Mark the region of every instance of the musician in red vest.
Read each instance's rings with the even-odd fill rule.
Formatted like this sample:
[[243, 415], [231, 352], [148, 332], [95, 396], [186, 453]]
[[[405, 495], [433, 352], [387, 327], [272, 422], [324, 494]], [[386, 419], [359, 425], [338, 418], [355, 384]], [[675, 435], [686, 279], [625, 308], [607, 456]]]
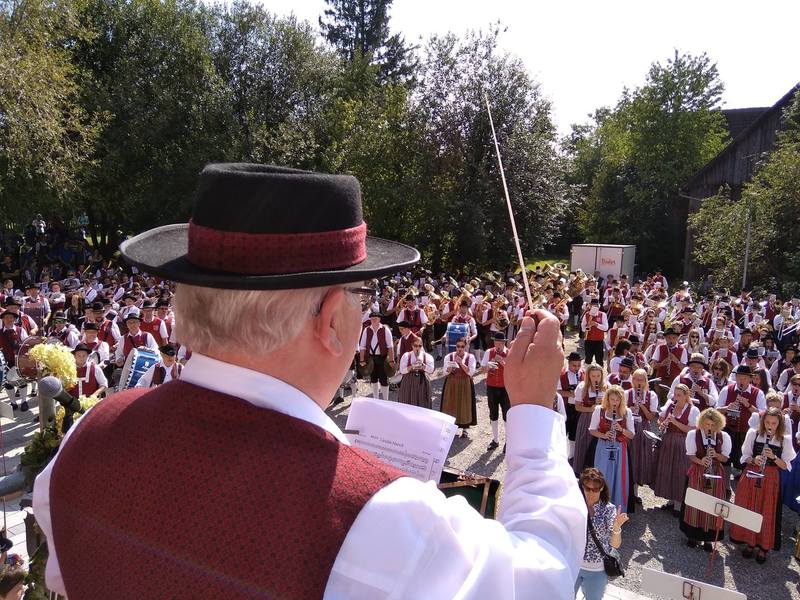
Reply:
[[492, 440], [486, 450], [490, 452], [499, 447], [499, 415], [502, 411], [503, 422], [506, 422], [508, 409], [510, 408], [508, 396], [504, 381], [504, 365], [508, 352], [505, 335], [498, 331], [493, 337], [493, 347], [484, 354], [481, 364], [482, 368], [487, 374], [486, 380], [487, 400], [489, 411], [490, 426], [492, 433]]
[[161, 298], [156, 303], [156, 315], [165, 325], [167, 334], [166, 339], [172, 342], [172, 335], [174, 328], [174, 317], [170, 311], [170, 305], [169, 300]]
[[718, 391], [712, 380], [711, 374], [706, 370], [707, 366], [704, 355], [700, 353], [694, 353], [689, 357], [688, 366], [682, 370], [680, 376], [673, 381], [671, 388], [667, 396], [669, 400], [673, 399], [675, 387], [679, 384], [685, 384], [690, 392], [690, 396], [694, 404], [702, 411], [710, 407], [716, 407], [718, 400]]
[[78, 381], [76, 385], [68, 391], [73, 397], [78, 398], [82, 396], [102, 395], [108, 387], [108, 382], [101, 368], [94, 362], [87, 361], [92, 351], [89, 346], [83, 343], [79, 343], [72, 352], [75, 358]]
[[418, 337], [422, 338], [426, 327], [428, 323], [428, 319], [426, 313], [417, 304], [417, 299], [413, 292], [409, 292], [405, 297], [405, 306], [398, 314], [397, 321], [407, 321], [410, 326], [411, 332]]
[[618, 373], [611, 373], [608, 377], [608, 381], [609, 385], [615, 385], [619, 386], [626, 391], [633, 387], [632, 378], [632, 374], [636, 367], [636, 364], [631, 356], [624, 356], [618, 364]]
[[15, 297], [9, 297], [3, 304], [3, 309], [16, 314], [16, 320], [15, 324], [22, 327], [29, 336], [37, 334], [38, 328], [34, 320], [28, 315], [20, 312], [21, 310], [21, 304]]
[[67, 315], [62, 311], [56, 311], [52, 317], [53, 327], [49, 335], [58, 339], [65, 345], [72, 349], [79, 343], [79, 335], [71, 324], [68, 323]]
[[95, 357], [92, 361], [97, 363], [101, 368], [105, 368], [110, 358], [110, 351], [107, 343], [99, 339], [98, 335], [99, 329], [97, 323], [91, 322], [86, 322], [83, 327], [83, 337], [80, 343], [89, 348], [90, 356], [94, 353]]
[[118, 342], [115, 354], [115, 363], [117, 367], [123, 367], [128, 356], [134, 348], [146, 347], [158, 353], [159, 348], [154, 338], [151, 334], [140, 329], [141, 321], [139, 314], [131, 313], [125, 319], [125, 324], [129, 332]]
[[107, 318], [103, 302], [94, 302], [92, 305], [92, 321], [87, 320], [84, 325], [89, 322], [93, 322], [97, 324], [98, 328], [98, 339], [107, 344], [110, 350], [114, 348], [121, 337], [115, 318]]
[[585, 362], [588, 364], [595, 363], [599, 365], [604, 365], [604, 351], [605, 333], [609, 328], [607, 315], [600, 310], [598, 298], [591, 298], [590, 307], [584, 315], [581, 322], [581, 330], [585, 335], [584, 349], [585, 351]]
[[165, 324], [160, 317], [155, 316], [156, 304], [154, 300], [146, 300], [142, 306], [140, 327], [142, 331], [150, 333], [154, 338], [159, 347], [165, 345], [169, 340], [169, 333]]
[[665, 343], [658, 346], [653, 353], [651, 364], [655, 368], [657, 377], [660, 377], [662, 385], [671, 385], [674, 379], [679, 376], [683, 368], [687, 365], [688, 359], [687, 352], [684, 346], [678, 343], [679, 335], [671, 326], [664, 331]]
[[[419, 259], [418, 251], [402, 244], [366, 236], [358, 182], [351, 176], [327, 175], [259, 165], [208, 165], [201, 174], [190, 223], [157, 228], [124, 241], [120, 251], [141, 270], [179, 283], [174, 301], [179, 341], [195, 351], [180, 380], [154, 388], [125, 390], [87, 412], [63, 441], [56, 456], [37, 478], [32, 499], [37, 522], [48, 539], [47, 588], [77, 600], [140, 600], [146, 598], [300, 599], [390, 597], [416, 598], [490, 597], [497, 600], [543, 595], [554, 598], [571, 597], [584, 552], [587, 509], [567, 460], [562, 418], [551, 409], [563, 357], [558, 320], [541, 309], [526, 317], [506, 361], [504, 379], [509, 395], [506, 478], [497, 520], [485, 520], [461, 498], [447, 499], [435, 486], [409, 477], [365, 451], [354, 447], [324, 411], [350, 366], [361, 329], [361, 300], [375, 293], [362, 282], [406, 268]], [[214, 539], [219, 531], [237, 542], [222, 556]], [[228, 317], [233, 305], [238, 318]]]
[[720, 390], [718, 400], [717, 407], [726, 417], [726, 430], [731, 437], [733, 444], [731, 458], [731, 466], [735, 473], [740, 464], [741, 448], [748, 430], [748, 422], [751, 414], [766, 409], [765, 395], [761, 390], [752, 384], [752, 369], [748, 366], [740, 363], [734, 371], [735, 382]]
[[[28, 336], [24, 328], [16, 324], [17, 314], [5, 309], [0, 316], [2, 323], [2, 331], [0, 331], [0, 347], [7, 367], [12, 369], [16, 364], [16, 360], [21, 344]], [[3, 385], [13, 410], [21, 409], [23, 412], [29, 409], [27, 398], [28, 387], [26, 382], [20, 385], [11, 384], [7, 379]]]
[[165, 344], [160, 347], [160, 360], [149, 367], [149, 369], [142, 374], [135, 387], [144, 388], [155, 387], [180, 378], [183, 367], [176, 359], [177, 351], [174, 345], [170, 344]]

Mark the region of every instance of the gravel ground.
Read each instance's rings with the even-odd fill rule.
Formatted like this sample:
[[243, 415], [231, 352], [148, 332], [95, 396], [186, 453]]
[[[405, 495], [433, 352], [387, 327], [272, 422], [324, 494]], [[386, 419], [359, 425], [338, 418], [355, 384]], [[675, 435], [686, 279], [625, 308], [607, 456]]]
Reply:
[[[688, 548], [678, 526], [677, 519], [659, 508], [666, 501], [655, 496], [647, 486], [640, 490], [643, 501], [624, 528], [621, 552], [627, 575], [615, 581], [614, 585], [641, 594], [641, 568], [647, 567], [681, 575], [744, 593], [751, 600], [769, 599], [774, 600], [790, 599], [800, 600], [800, 564], [793, 556], [796, 536], [794, 532], [800, 524], [797, 514], [785, 509], [783, 515], [783, 545], [781, 550], [769, 553], [766, 564], [761, 565], [742, 557], [738, 546], [728, 542], [718, 544], [718, 553], [714, 560], [710, 575], [707, 575], [710, 555], [702, 550]], [[506, 468], [503, 454], [497, 449], [490, 453], [486, 451], [491, 438], [485, 388], [485, 376], [476, 377], [478, 425], [470, 429], [468, 439], [456, 438], [452, 444], [447, 466], [503, 480]], [[441, 360], [436, 362], [437, 367], [432, 379], [433, 407], [438, 410], [441, 400], [441, 389], [444, 378], [441, 369]], [[344, 427], [349, 407], [349, 398], [328, 412], [340, 426]], [[567, 353], [576, 347], [576, 338], [571, 334], [566, 343]], [[358, 384], [361, 395], [370, 395], [368, 384]], [[390, 399], [396, 399], [396, 391], [390, 393]], [[504, 434], [501, 426], [501, 439]]]

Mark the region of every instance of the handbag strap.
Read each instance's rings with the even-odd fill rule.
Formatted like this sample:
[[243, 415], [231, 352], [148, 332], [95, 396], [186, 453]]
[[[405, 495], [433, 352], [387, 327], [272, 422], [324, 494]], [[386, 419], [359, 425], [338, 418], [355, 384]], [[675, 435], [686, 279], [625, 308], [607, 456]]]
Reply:
[[593, 526], [591, 515], [587, 519], [587, 523], [588, 529], [595, 544], [597, 548], [603, 556], [605, 558], [609, 558], [610, 556], [605, 550], [603, 546], [600, 542], [598, 538], [595, 530]]

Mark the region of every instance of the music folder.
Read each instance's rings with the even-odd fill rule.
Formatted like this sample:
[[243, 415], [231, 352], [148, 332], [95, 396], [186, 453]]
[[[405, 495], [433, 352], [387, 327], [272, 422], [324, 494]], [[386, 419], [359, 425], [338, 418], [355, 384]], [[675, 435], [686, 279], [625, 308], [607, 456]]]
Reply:
[[762, 515], [700, 491], [693, 488], [687, 487], [685, 498], [686, 505], [707, 513], [721, 517], [725, 520], [755, 532], [759, 532], [761, 530], [763, 519]]

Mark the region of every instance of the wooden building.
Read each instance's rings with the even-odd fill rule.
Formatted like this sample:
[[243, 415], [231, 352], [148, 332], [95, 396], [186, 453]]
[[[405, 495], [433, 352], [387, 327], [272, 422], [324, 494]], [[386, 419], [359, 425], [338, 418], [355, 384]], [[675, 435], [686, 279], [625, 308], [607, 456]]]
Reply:
[[[697, 211], [702, 200], [716, 194], [723, 185], [730, 186], [732, 199], [739, 200], [744, 184], [751, 179], [759, 162], [773, 149], [777, 132], [782, 128], [784, 111], [800, 88], [800, 84], [793, 88], [772, 107], [759, 108], [732, 109], [723, 111], [732, 140], [723, 150], [694, 175], [683, 187], [681, 197], [688, 201], [688, 213]], [[699, 274], [693, 258], [694, 242], [691, 229], [687, 227], [684, 258], [684, 279], [689, 280], [695, 279]]]

